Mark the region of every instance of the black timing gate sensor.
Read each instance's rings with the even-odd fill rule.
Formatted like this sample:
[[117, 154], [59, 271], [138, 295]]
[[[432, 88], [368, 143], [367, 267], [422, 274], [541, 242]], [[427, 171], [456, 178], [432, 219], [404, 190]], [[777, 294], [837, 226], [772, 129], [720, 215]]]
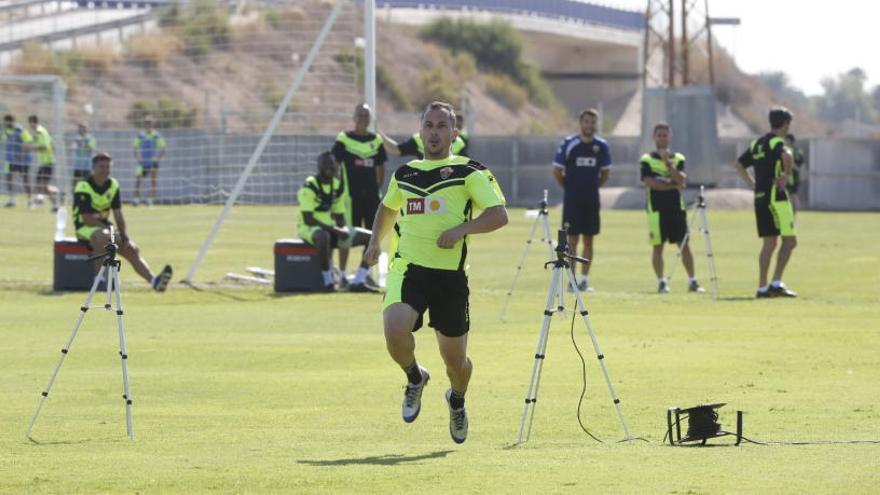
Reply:
[[[700, 445], [705, 445], [709, 438], [721, 437], [730, 435], [736, 437], [735, 445], [739, 445], [743, 439], [743, 411], [737, 410], [736, 433], [724, 431], [718, 421], [718, 414], [716, 410], [722, 408], [726, 403], [700, 404], [686, 409], [675, 407], [667, 409], [667, 434], [670, 444], [674, 446], [694, 442], [701, 442]], [[688, 425], [686, 436], [682, 438], [681, 420], [687, 418]]]

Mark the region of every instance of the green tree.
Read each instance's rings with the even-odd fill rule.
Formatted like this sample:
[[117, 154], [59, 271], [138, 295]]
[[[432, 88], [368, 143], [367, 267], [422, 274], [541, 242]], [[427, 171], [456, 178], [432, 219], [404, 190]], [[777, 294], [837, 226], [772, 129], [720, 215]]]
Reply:
[[792, 85], [789, 77], [785, 72], [779, 71], [762, 72], [758, 76], [762, 81], [766, 85], [775, 93], [794, 104], [806, 106], [809, 100], [805, 93], [798, 88]]
[[817, 115], [824, 120], [832, 122], [839, 122], [851, 119], [855, 119], [865, 122], [877, 121], [878, 110], [874, 107], [872, 96], [868, 94], [865, 87], [867, 80], [867, 74], [860, 68], [853, 68], [847, 72], [840, 74], [835, 78], [824, 78], [821, 83], [824, 91], [823, 95], [814, 98], [814, 107]]
[[446, 17], [442, 17], [426, 25], [421, 32], [421, 37], [427, 41], [434, 42], [455, 53], [463, 52], [471, 54], [481, 68], [507, 76], [518, 84], [526, 88], [531, 99], [537, 104], [548, 107], [558, 104], [553, 92], [535, 67], [522, 61], [524, 41], [521, 36], [509, 23], [497, 18], [486, 25], [467, 20], [456, 20]]

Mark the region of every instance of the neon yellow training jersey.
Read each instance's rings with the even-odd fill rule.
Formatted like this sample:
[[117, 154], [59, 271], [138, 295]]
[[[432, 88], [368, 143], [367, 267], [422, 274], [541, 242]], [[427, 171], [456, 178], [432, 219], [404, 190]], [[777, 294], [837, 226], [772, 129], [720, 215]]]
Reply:
[[462, 239], [451, 249], [438, 248], [437, 241], [442, 233], [471, 219], [474, 208], [484, 210], [491, 207], [505, 205], [505, 199], [495, 178], [488, 169], [477, 162], [461, 156], [451, 156], [442, 160], [414, 160], [399, 168], [392, 178], [383, 201], [383, 206], [400, 212], [395, 229], [398, 238], [392, 266], [400, 260], [430, 268], [452, 270], [464, 270], [467, 251], [467, 238]]

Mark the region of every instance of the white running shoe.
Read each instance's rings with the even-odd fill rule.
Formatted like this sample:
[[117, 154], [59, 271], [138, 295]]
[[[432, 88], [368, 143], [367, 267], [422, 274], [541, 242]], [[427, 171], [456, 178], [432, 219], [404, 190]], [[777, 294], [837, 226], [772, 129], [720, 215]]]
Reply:
[[463, 443], [467, 439], [468, 429], [468, 419], [465, 407], [458, 409], [453, 409], [451, 405], [450, 400], [452, 393], [452, 389], [447, 389], [445, 396], [449, 408], [450, 418], [450, 424], [449, 429], [452, 440], [459, 444]]
[[662, 279], [659, 283], [658, 288], [658, 293], [669, 293], [670, 291], [669, 285], [667, 281]]
[[[592, 286], [590, 286], [586, 280], [580, 280], [577, 285], [578, 292], [593, 292], [594, 290]], [[570, 285], [567, 288], [567, 292], [574, 293]]]
[[14, 197], [9, 197], [8, 201], [5, 203], [5, 207], [9, 208], [14, 207], [16, 203]]
[[167, 288], [167, 287], [173, 274], [172, 266], [166, 264], [162, 271], [157, 275], [154, 278], [151, 285], [156, 292], [164, 292]]
[[430, 374], [425, 368], [419, 367], [422, 377], [422, 381], [418, 384], [407, 383], [404, 394], [404, 398], [402, 406], [402, 414], [403, 420], [407, 423], [413, 422], [419, 416], [421, 403], [420, 402], [422, 394], [424, 388], [430, 380]]

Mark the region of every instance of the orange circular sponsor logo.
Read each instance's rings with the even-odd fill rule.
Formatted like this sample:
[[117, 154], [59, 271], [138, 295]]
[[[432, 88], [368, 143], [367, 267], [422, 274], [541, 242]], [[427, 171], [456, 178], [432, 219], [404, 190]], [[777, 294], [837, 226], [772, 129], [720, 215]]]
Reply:
[[433, 211], [439, 210], [441, 205], [440, 206], [440, 202], [437, 200], [432, 200], [430, 203], [430, 209]]

